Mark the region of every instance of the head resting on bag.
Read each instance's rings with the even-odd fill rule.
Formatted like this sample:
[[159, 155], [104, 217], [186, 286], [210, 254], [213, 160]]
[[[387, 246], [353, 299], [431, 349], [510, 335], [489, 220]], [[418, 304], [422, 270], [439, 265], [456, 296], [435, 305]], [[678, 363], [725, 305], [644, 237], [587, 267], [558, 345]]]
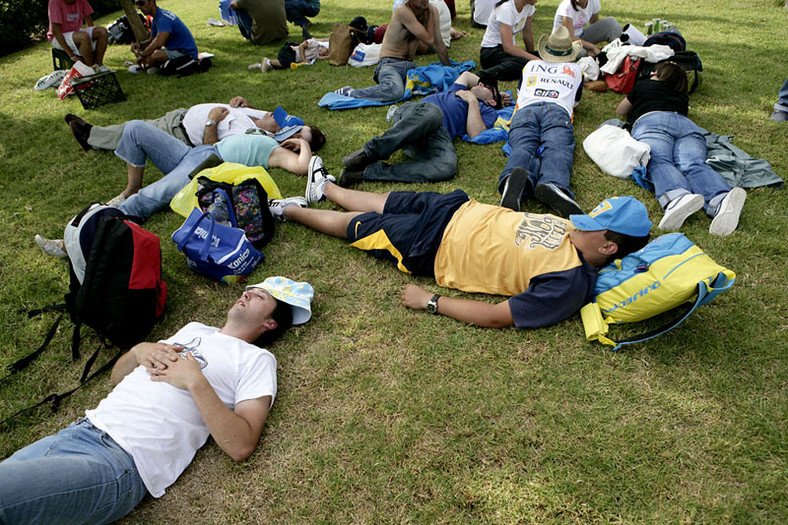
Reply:
[[569, 217], [572, 224], [579, 232], [604, 232], [603, 238], [597, 239], [609, 243], [602, 247], [601, 254], [606, 257], [600, 261], [596, 251], [597, 245], [585, 246], [570, 234], [573, 244], [582, 252], [585, 259], [594, 266], [607, 263], [614, 259], [622, 257], [645, 246], [649, 239], [652, 224], [649, 219], [646, 207], [636, 198], [628, 196], [626, 197], [614, 197], [604, 200], [587, 215], [574, 214]]

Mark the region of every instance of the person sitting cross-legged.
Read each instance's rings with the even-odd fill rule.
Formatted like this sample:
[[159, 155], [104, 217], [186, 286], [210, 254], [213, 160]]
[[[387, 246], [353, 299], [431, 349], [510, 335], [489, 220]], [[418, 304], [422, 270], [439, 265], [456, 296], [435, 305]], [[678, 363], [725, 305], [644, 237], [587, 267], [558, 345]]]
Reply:
[[173, 13], [157, 6], [156, 0], [135, 0], [134, 4], [143, 14], [153, 18], [150, 38], [141, 42], [136, 42], [131, 45], [131, 50], [137, 58], [137, 64], [130, 67], [129, 72], [136, 73], [146, 70], [150, 73], [158, 72], [158, 67], [168, 61], [184, 57], [189, 57], [194, 60], [198, 60], [198, 49], [194, 38], [187, 26]]
[[644, 246], [648, 240], [651, 226], [645, 206], [633, 197], [616, 197], [605, 200], [587, 215], [572, 215], [569, 221], [556, 216], [518, 212], [501, 207], [479, 203], [460, 190], [448, 194], [407, 192], [371, 193], [339, 187], [319, 163], [313, 162], [307, 180], [306, 200], [314, 202], [327, 198], [348, 212], [301, 207], [297, 202], [273, 201], [272, 214], [283, 220], [297, 222], [323, 233], [349, 241], [351, 245], [379, 258], [391, 261], [403, 272], [433, 277], [439, 286], [471, 292], [510, 296], [508, 300], [498, 303], [447, 297], [408, 283], [401, 294], [405, 307], [420, 309], [484, 327], [505, 327], [532, 328], [549, 326], [569, 317], [592, 299], [598, 268]]
[[229, 310], [221, 329], [196, 322], [188, 323], [171, 337], [158, 342], [142, 342], [121, 356], [110, 373], [113, 389], [95, 408], [58, 433], [22, 448], [0, 464], [0, 523], [111, 523], [131, 512], [147, 493], [159, 499], [192, 461], [198, 449], [212, 436], [217, 446], [234, 461], [243, 461], [255, 451], [277, 392], [277, 358], [265, 348], [294, 325], [306, 323], [311, 315], [312, 286], [281, 277], [271, 277], [247, 288]]

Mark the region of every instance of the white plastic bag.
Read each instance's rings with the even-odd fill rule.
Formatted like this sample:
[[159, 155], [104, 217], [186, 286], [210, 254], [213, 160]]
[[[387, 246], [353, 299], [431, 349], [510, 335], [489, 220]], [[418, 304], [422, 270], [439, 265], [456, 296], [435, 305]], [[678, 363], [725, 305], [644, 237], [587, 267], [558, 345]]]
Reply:
[[353, 51], [348, 60], [348, 64], [354, 67], [363, 67], [375, 65], [379, 62], [382, 44], [369, 44], [359, 43]]
[[645, 143], [635, 140], [628, 131], [613, 125], [602, 125], [588, 136], [583, 142], [583, 147], [586, 153], [604, 173], [620, 178], [630, 178], [637, 167], [645, 167], [648, 163], [650, 156], [650, 147]]

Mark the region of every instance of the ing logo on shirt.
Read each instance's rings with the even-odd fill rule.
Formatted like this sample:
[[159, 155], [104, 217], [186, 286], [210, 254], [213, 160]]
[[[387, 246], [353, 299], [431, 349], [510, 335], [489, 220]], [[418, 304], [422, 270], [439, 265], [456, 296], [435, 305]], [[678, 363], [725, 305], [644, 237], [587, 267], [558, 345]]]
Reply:
[[200, 365], [200, 369], [204, 369], [208, 363], [206, 358], [199, 352], [198, 348], [201, 343], [201, 338], [197, 337], [186, 343], [173, 342], [172, 344], [183, 347], [185, 349], [178, 353], [180, 357], [186, 359], [186, 355], [190, 353]]
[[550, 250], [556, 250], [562, 243], [567, 230], [566, 221], [550, 215], [541, 215], [524, 213], [524, 217], [517, 229], [515, 237], [515, 245], [530, 249], [540, 247]]

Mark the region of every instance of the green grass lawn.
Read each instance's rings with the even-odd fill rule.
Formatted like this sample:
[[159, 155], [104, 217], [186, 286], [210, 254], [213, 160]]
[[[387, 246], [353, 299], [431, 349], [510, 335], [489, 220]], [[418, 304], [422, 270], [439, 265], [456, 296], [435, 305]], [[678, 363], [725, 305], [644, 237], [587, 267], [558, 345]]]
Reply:
[[[295, 329], [271, 348], [279, 360], [279, 394], [255, 455], [237, 465], [210, 442], [162, 500], [146, 499], [126, 521], [180, 523], [331, 523], [694, 522], [779, 523], [788, 521], [788, 404], [786, 199], [784, 189], [751, 189], [738, 231], [727, 239], [708, 235], [709, 219], [696, 213], [681, 230], [739, 277], [733, 289], [693, 315], [681, 328], [650, 342], [615, 353], [585, 341], [579, 316], [542, 330], [483, 329], [401, 307], [398, 294], [405, 283], [416, 282], [438, 292], [431, 280], [413, 278], [342, 243], [295, 224], [281, 224], [251, 281], [279, 274], [314, 284], [313, 321]], [[28, 320], [27, 310], [60, 301], [69, 284], [66, 263], [41, 254], [32, 236], [60, 237], [65, 223], [88, 202], [113, 198], [125, 185], [125, 165], [111, 153], [82, 152], [62, 118], [71, 111], [98, 125], [159, 116], [169, 109], [245, 95], [256, 108], [273, 109], [277, 104], [321, 127], [329, 138], [322, 155], [329, 170], [338, 174], [343, 156], [386, 129], [385, 108], [330, 113], [315, 104], [325, 92], [345, 85], [370, 86], [372, 70], [318, 65], [266, 74], [247, 73], [246, 65], [276, 53], [278, 45], [256, 47], [242, 41], [236, 29], [208, 27], [204, 21], [219, 14], [214, 0], [162, 0], [160, 6], [175, 12], [191, 27], [201, 50], [217, 54], [210, 73], [179, 79], [127, 74], [122, 63], [132, 57], [126, 47], [111, 47], [106, 64], [115, 69], [128, 101], [85, 112], [76, 99], [60, 102], [52, 91], [34, 92], [34, 81], [51, 70], [50, 46], [46, 42], [0, 59], [0, 173], [2, 248], [0, 252], [0, 365], [6, 365], [40, 345], [54, 316]], [[750, 0], [724, 5], [709, 0], [636, 2], [605, 0], [602, 13], [639, 26], [658, 16], [675, 24], [704, 62], [704, 84], [692, 98], [691, 118], [704, 128], [734, 137], [734, 145], [767, 160], [782, 177], [788, 176], [788, 126], [767, 119], [788, 71], [788, 11], [771, 0]], [[242, 287], [216, 284], [191, 273], [169, 237], [183, 219], [169, 211], [152, 217], [146, 227], [160, 236], [169, 295], [166, 314], [149, 338], [164, 338], [191, 319], [217, 325]], [[585, 210], [612, 195], [633, 195], [644, 201], [656, 225], [662, 215], [654, 196], [630, 183], [604, 175], [582, 151], [581, 140], [613, 114], [621, 94], [586, 92], [575, 116], [577, 147], [572, 184]], [[65, 390], [77, 382], [82, 363], [70, 363], [70, 324], [64, 322], [47, 353], [22, 374], [0, 385], [0, 417], [52, 392]], [[0, 457], [65, 426], [104, 397], [110, 388], [107, 375], [82, 388], [53, 415], [44, 409], [0, 430]], [[414, 189], [446, 191], [459, 187], [483, 202], [497, 203], [496, 180], [506, 160], [498, 145], [480, 146], [458, 143], [459, 169], [455, 180]], [[387, 0], [326, 0], [310, 31], [328, 37], [333, 24], [364, 14], [371, 25], [387, 23], [391, 7]], [[459, 1], [455, 26], [471, 34], [451, 46], [452, 59], [477, 59], [483, 30], [470, 27], [468, 2]], [[550, 31], [557, 0], [538, 2], [534, 35]], [[279, 169], [271, 172], [285, 195], [303, 194], [305, 180]], [[364, 184], [367, 190], [405, 189], [404, 185]], [[83, 351], [88, 355], [98, 342], [85, 331]], [[530, 211], [547, 211], [537, 203], [529, 203]], [[119, 13], [97, 21], [108, 25]], [[161, 176], [151, 167], [146, 180]]]

